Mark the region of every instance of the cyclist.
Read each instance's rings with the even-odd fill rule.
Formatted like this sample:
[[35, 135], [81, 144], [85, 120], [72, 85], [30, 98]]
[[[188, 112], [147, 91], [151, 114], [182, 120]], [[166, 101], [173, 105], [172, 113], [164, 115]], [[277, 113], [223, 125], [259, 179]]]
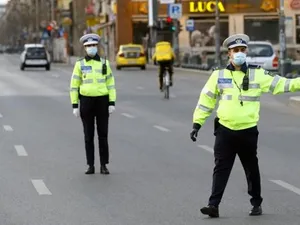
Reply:
[[170, 86], [174, 85], [173, 84], [173, 78], [172, 80], [173, 71], [173, 64], [175, 59], [175, 55], [171, 45], [170, 43], [165, 41], [160, 41], [162, 42], [157, 42], [155, 49], [155, 52], [152, 58], [154, 62], [154, 64], [159, 64], [159, 87], [160, 91], [162, 91], [163, 83], [163, 75], [167, 67], [170, 77]]

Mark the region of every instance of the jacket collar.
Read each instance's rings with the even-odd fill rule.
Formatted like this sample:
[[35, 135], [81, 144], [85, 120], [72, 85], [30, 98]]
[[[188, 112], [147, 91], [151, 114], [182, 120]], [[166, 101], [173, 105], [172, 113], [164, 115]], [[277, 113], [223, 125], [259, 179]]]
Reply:
[[85, 59], [87, 62], [91, 60], [101, 61], [100, 57], [97, 53], [94, 57], [91, 57], [87, 55], [86, 54]]
[[[241, 69], [242, 72], [246, 74], [248, 69], [248, 67], [247, 63], [243, 63], [245, 64], [242, 64]], [[235, 71], [235, 68], [231, 62], [226, 68], [227, 69], [231, 71]]]

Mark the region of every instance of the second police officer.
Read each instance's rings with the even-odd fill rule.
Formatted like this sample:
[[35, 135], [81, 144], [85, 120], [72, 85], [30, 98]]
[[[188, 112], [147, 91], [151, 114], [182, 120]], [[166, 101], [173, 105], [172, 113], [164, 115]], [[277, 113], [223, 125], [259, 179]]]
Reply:
[[101, 166], [100, 170], [101, 174], [109, 174], [109, 171], [106, 166], [109, 162], [108, 130], [109, 114], [115, 111], [116, 92], [114, 79], [110, 65], [108, 60], [101, 58], [98, 53], [98, 44], [101, 38], [96, 34], [86, 34], [80, 38], [80, 41], [83, 45], [86, 52], [86, 56], [78, 60], [75, 65], [74, 68], [70, 86], [70, 95], [73, 108], [73, 113], [76, 117], [80, 116], [82, 120], [84, 133], [86, 156], [88, 167], [86, 174], [95, 174], [94, 159], [94, 144], [95, 122], [96, 121], [99, 145], [100, 162]]
[[261, 182], [257, 155], [258, 131], [257, 124], [259, 120], [260, 102], [260, 94], [269, 92], [275, 95], [280, 93], [300, 91], [300, 78], [292, 79], [288, 79], [277, 75], [272, 77], [269, 72], [257, 66], [246, 64], [247, 45], [249, 41], [249, 37], [244, 34], [237, 34], [229, 37], [224, 41], [223, 46], [228, 49], [228, 55], [230, 59], [230, 63], [225, 69], [218, 69], [213, 72], [201, 91], [199, 100], [193, 116], [193, 128], [190, 134], [191, 139], [195, 142], [199, 130], [203, 125], [214, 109], [218, 98], [219, 102], [215, 124], [214, 134], [216, 137], [214, 147], [214, 151], [215, 165], [213, 173], [212, 191], [207, 206], [200, 209], [202, 213], [211, 217], [219, 217], [219, 206], [235, 160], [237, 154], [240, 159], [246, 175], [248, 186], [248, 193], [251, 197], [250, 201], [252, 206], [249, 215], [262, 215], [262, 210], [261, 206], [263, 199], [261, 196]]

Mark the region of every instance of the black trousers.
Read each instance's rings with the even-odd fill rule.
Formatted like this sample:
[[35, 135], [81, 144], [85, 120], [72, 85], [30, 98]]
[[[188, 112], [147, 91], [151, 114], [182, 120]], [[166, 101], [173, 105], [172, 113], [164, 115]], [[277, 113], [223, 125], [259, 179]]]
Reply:
[[83, 125], [85, 145], [87, 163], [90, 167], [94, 165], [94, 143], [95, 123], [95, 119], [96, 119], [99, 147], [99, 153], [101, 166], [109, 163], [109, 157], [108, 134], [109, 114], [108, 110], [109, 100], [108, 96], [95, 97], [91, 97], [81, 96], [80, 99], [80, 114], [82, 121]]
[[216, 137], [214, 149], [215, 165], [213, 176], [212, 193], [209, 199], [209, 205], [219, 206], [225, 189], [237, 154], [240, 159], [246, 175], [248, 187], [248, 193], [251, 197], [250, 201], [253, 206], [260, 206], [262, 202], [261, 191], [261, 185], [257, 154], [258, 131], [257, 126], [247, 129], [238, 131], [234, 131], [227, 128], [219, 124], [219, 125], [215, 132]]
[[171, 60], [167, 61], [162, 61], [158, 62], [159, 66], [159, 83], [160, 87], [162, 87], [163, 79], [163, 75], [166, 69], [168, 69], [168, 72], [170, 76], [170, 81], [172, 81], [173, 73], [173, 61]]

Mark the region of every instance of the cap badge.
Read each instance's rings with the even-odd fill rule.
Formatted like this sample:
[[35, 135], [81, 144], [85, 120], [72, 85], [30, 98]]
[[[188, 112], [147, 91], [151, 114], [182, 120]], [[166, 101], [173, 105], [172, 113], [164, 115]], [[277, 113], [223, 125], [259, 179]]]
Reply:
[[89, 37], [88, 42], [92, 42], [93, 40], [94, 39], [90, 38]]
[[238, 44], [241, 44], [242, 43], [242, 39], [237, 39], [234, 41]]

